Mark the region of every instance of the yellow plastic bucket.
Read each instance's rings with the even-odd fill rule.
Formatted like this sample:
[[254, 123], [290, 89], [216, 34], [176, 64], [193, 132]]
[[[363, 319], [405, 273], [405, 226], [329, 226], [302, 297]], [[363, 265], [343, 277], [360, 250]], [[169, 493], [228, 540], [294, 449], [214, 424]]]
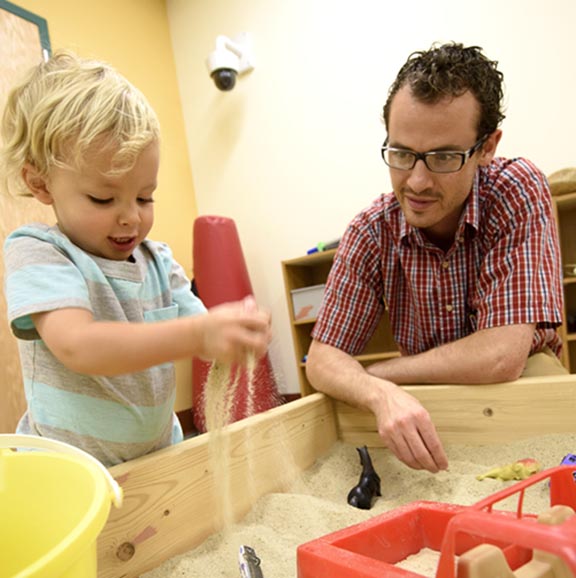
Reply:
[[[101, 463], [86, 452], [64, 443], [36, 436], [0, 434], [0, 578], [97, 578], [97, 538], [107, 519], [112, 501], [119, 508], [123, 499], [121, 488]], [[17, 448], [43, 451], [12, 451]]]

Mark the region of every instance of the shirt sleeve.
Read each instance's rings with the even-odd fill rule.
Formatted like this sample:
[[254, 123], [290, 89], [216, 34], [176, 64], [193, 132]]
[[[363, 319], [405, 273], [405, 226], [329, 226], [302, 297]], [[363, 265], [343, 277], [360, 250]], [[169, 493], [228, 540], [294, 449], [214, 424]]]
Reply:
[[382, 271], [380, 264], [382, 250], [379, 244], [379, 233], [364, 222], [360, 214], [348, 227], [341, 241], [331, 270], [327, 282], [323, 300], [312, 334], [313, 338], [321, 342], [338, 348], [352, 355], [361, 353], [377, 326], [384, 309], [382, 297], [383, 293]]
[[9, 236], [5, 244], [5, 290], [8, 318], [14, 335], [21, 339], [40, 339], [30, 315], [67, 307], [82, 308], [92, 311], [87, 283], [84, 277], [78, 269], [58, 247], [47, 241], [19, 234], [15, 236]]
[[485, 233], [479, 241], [488, 244], [478, 279], [476, 299], [478, 329], [514, 324], [535, 323], [543, 327], [554, 327], [562, 322], [562, 294], [559, 249], [557, 231], [553, 215], [549, 189], [545, 177], [527, 161], [517, 160], [509, 166], [492, 186], [502, 189], [490, 211]]
[[162, 243], [158, 243], [158, 249], [165, 267], [168, 273], [173, 302], [178, 305], [178, 315], [181, 317], [193, 316], [206, 313], [206, 308], [200, 299], [191, 291], [191, 282], [187, 276], [183, 268], [173, 257], [171, 250], [167, 244]]

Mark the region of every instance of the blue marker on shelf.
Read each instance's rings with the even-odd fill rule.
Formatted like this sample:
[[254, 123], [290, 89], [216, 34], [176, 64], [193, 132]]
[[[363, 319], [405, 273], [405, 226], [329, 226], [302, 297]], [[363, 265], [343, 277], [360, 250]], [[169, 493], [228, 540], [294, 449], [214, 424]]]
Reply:
[[331, 241], [318, 243], [316, 246], [308, 250], [306, 254], [311, 254], [328, 250], [333, 249], [338, 247], [340, 242], [340, 237]]

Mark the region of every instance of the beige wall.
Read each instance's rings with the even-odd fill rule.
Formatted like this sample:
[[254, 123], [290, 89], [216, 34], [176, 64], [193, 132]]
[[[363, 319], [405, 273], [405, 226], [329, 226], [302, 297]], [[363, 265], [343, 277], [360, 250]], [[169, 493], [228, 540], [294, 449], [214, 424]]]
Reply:
[[[349, 219], [380, 193], [389, 190], [389, 178], [378, 151], [386, 133], [378, 120], [390, 83], [410, 51], [428, 48], [433, 41], [455, 41], [482, 46], [490, 57], [499, 61], [506, 78], [508, 111], [500, 153], [509, 156], [523, 155], [533, 159], [547, 174], [566, 166], [576, 166], [576, 119], [575, 108], [576, 80], [574, 24], [576, 20], [576, 3], [565, 0], [485, 1], [473, 4], [452, 0], [397, 2], [372, 0], [166, 0], [181, 92], [199, 213], [223, 214], [236, 220], [257, 300], [272, 310], [276, 337], [270, 354], [284, 392], [298, 389], [280, 261], [301, 255], [318, 242], [340, 236]], [[218, 92], [209, 78], [204, 63], [218, 33], [231, 36], [248, 31], [253, 39], [256, 69], [229, 93]]]
[[[163, 127], [163, 156], [153, 238], [166, 240], [191, 275], [191, 229], [196, 213], [221, 214], [236, 220], [256, 298], [273, 312], [275, 338], [270, 353], [282, 391], [295, 392], [298, 388], [280, 262], [302, 254], [317, 242], [338, 237], [351, 217], [381, 192], [389, 190], [389, 179], [378, 152], [385, 133], [378, 119], [390, 83], [409, 51], [428, 47], [434, 41], [456, 40], [485, 47], [487, 54], [500, 62], [506, 78], [508, 111], [500, 153], [531, 157], [547, 173], [576, 164], [574, 152], [576, 73], [572, 24], [576, 18], [576, 4], [565, 0], [512, 0], [508, 2], [488, 0], [474, 7], [456, 0], [393, 3], [380, 0], [176, 0], [162, 0], [18, 0], [17, 4], [47, 19], [53, 47], [70, 47], [85, 55], [107, 59], [145, 92], [157, 110]], [[217, 92], [203, 65], [217, 35], [250, 31], [254, 45], [256, 69], [229, 93]], [[178, 410], [191, 406], [189, 362], [178, 364]]]
[[[84, 0], [15, 0], [16, 5], [47, 19], [52, 48], [70, 48], [82, 55], [107, 60], [145, 93], [158, 113], [162, 127], [162, 159], [155, 207], [156, 221], [150, 237], [167, 242], [172, 248], [176, 258], [191, 276], [192, 269], [191, 257], [192, 225], [197, 213], [180, 100], [165, 5], [164, 0], [99, 0], [95, 2]], [[176, 410], [191, 407], [190, 362], [180, 362], [177, 367], [178, 391]]]

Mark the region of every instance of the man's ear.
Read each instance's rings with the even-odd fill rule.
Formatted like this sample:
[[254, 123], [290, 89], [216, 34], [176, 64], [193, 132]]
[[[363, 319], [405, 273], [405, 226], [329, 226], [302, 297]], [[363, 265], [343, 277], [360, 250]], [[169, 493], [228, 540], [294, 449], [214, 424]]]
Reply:
[[32, 164], [26, 163], [22, 170], [21, 176], [33, 196], [43, 204], [49, 205], [53, 204], [53, 199], [47, 185], [47, 181]]
[[480, 151], [480, 159], [478, 164], [482, 166], [487, 166], [491, 162], [495, 155], [498, 144], [502, 136], [502, 131], [498, 129], [488, 136], [482, 147]]

